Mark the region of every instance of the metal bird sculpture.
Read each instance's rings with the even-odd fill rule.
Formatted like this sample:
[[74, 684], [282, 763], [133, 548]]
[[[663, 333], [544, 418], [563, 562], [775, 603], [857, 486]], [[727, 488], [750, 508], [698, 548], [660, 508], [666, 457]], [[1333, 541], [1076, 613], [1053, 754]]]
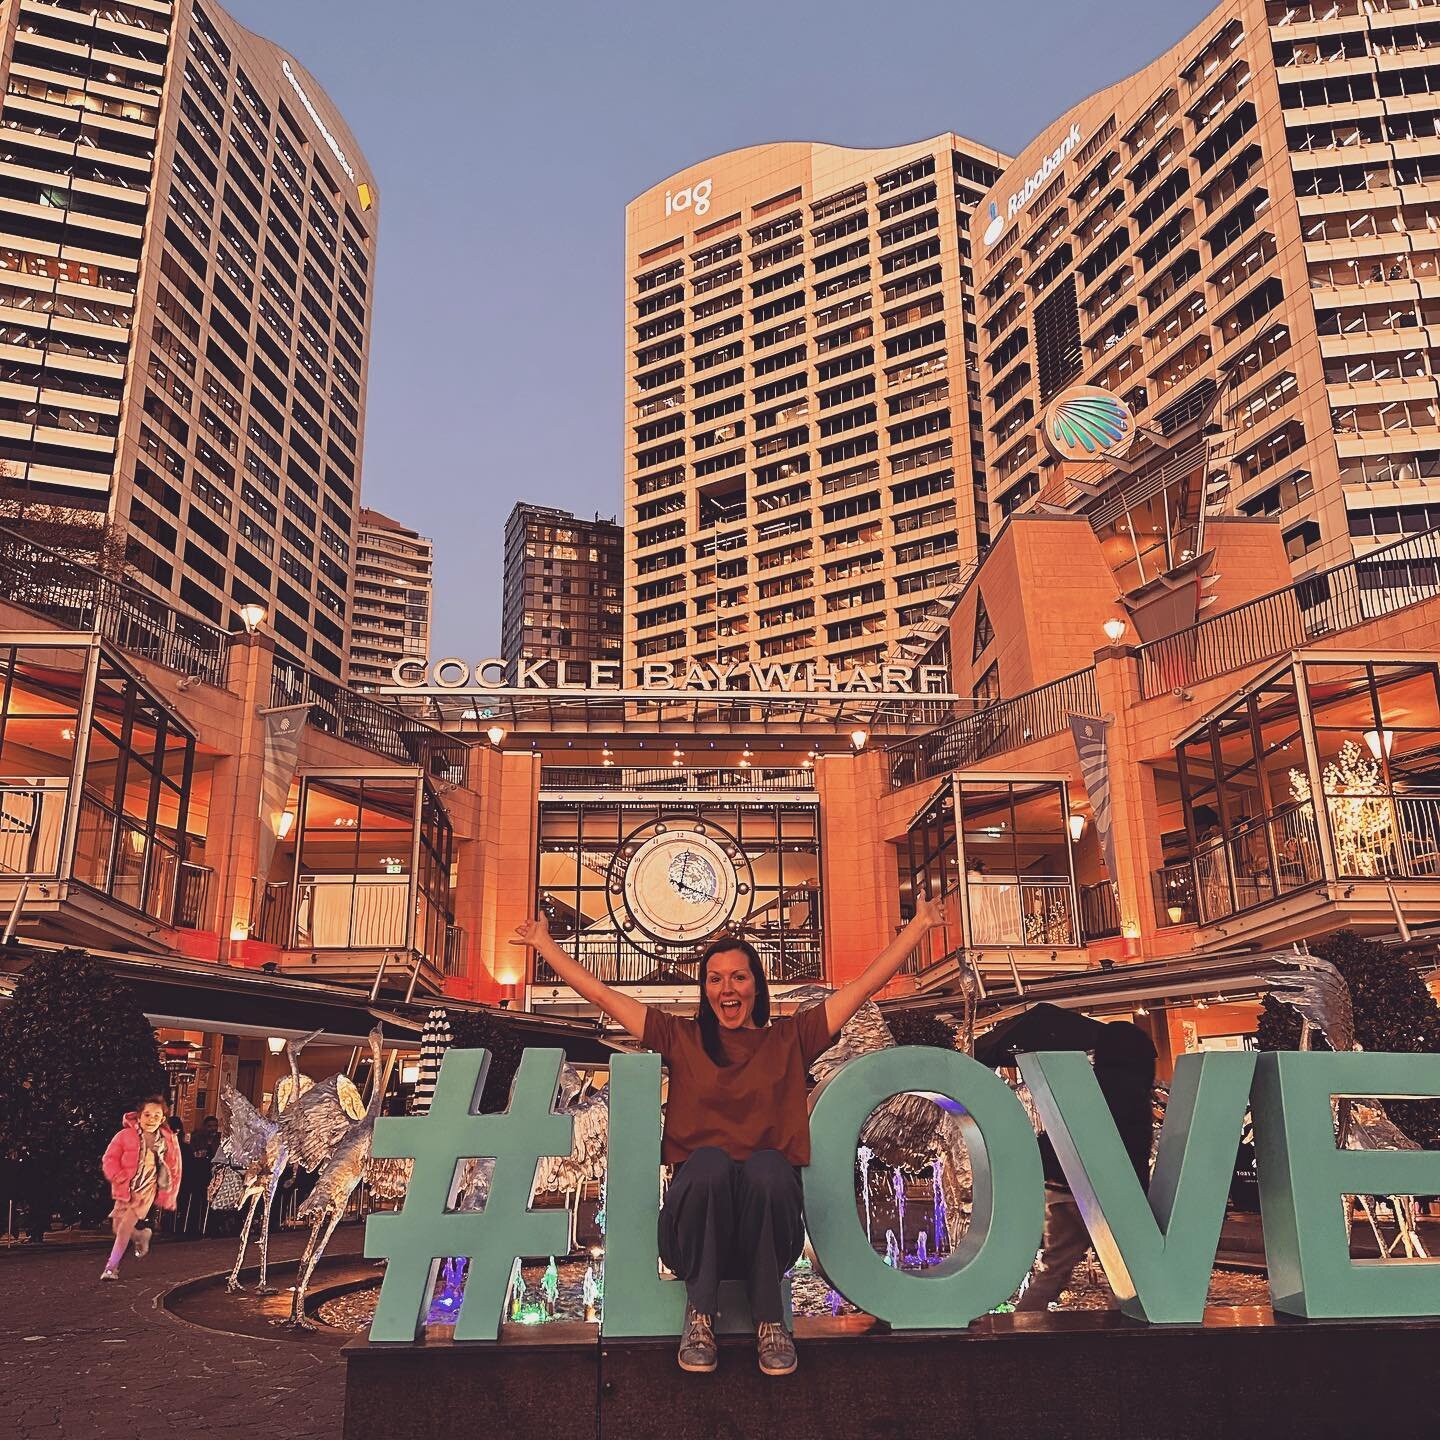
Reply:
[[[573, 1119], [573, 1148], [568, 1155], [540, 1157], [532, 1193], [551, 1191], [565, 1194], [569, 1216], [571, 1249], [575, 1247], [580, 1203], [586, 1183], [602, 1181], [606, 1172], [608, 1141], [608, 1091], [589, 1090], [574, 1067], [567, 1063], [562, 1069], [559, 1085], [559, 1109]], [[473, 1208], [467, 1202], [459, 1208]], [[488, 1185], [488, 1169], [483, 1178]]]
[[[1299, 1050], [1311, 1049], [1311, 1031], [1318, 1031], [1334, 1051], [1354, 1051], [1362, 1048], [1356, 1041], [1352, 998], [1347, 982], [1333, 963], [1298, 949], [1293, 960], [1287, 960], [1285, 969], [1262, 976], [1275, 999], [1294, 1008], [1303, 1019]], [[1346, 1097], [1333, 1102], [1338, 1139], [1343, 1148], [1354, 1150], [1416, 1150], [1422, 1148], [1390, 1120], [1381, 1104]], [[1346, 1204], [1359, 1209], [1369, 1224], [1384, 1259], [1399, 1251], [1411, 1260], [1427, 1257], [1419, 1232], [1418, 1202], [1411, 1196], [1388, 1196], [1395, 1223], [1396, 1239], [1388, 1243], [1381, 1232], [1378, 1212], [1371, 1196], [1354, 1196]]]
[[382, 1105], [386, 1087], [381, 1065], [383, 1034], [379, 1025], [368, 1036], [372, 1062], [372, 1090], [369, 1103], [358, 1119], [328, 1101], [301, 1115], [312, 1097], [329, 1089], [338, 1100], [342, 1076], [335, 1076], [310, 1091], [294, 1112], [297, 1123], [292, 1133], [297, 1163], [308, 1169], [320, 1170], [314, 1186], [298, 1212], [298, 1219], [310, 1225], [310, 1234], [301, 1257], [289, 1317], [280, 1323], [303, 1329], [316, 1328], [305, 1314], [304, 1302], [310, 1279], [365, 1170], [371, 1154], [374, 1124]]
[[[1260, 977], [1269, 987], [1273, 998], [1294, 1008], [1306, 1026], [1321, 1033], [1333, 1051], [1349, 1051], [1356, 1048], [1352, 999], [1348, 986], [1338, 969], [1329, 961], [1304, 951], [1296, 951], [1293, 959], [1286, 959], [1284, 969], [1268, 973]], [[1301, 1049], [1308, 1049], [1308, 1035], [1302, 1031]]]
[[290, 1146], [284, 1130], [284, 1116], [313, 1083], [298, 1068], [299, 1055], [310, 1041], [322, 1032], [317, 1031], [299, 1040], [287, 1040], [285, 1047], [290, 1071], [276, 1086], [269, 1114], [262, 1114], [227, 1081], [221, 1086], [221, 1106], [228, 1118], [227, 1134], [216, 1160], [220, 1164], [229, 1163], [243, 1171], [242, 1189], [236, 1206], [245, 1210], [237, 1256], [227, 1281], [227, 1289], [233, 1292], [243, 1288], [239, 1281], [256, 1216], [260, 1215], [258, 1295], [276, 1293], [268, 1284], [268, 1244], [273, 1203], [281, 1178], [290, 1162]]

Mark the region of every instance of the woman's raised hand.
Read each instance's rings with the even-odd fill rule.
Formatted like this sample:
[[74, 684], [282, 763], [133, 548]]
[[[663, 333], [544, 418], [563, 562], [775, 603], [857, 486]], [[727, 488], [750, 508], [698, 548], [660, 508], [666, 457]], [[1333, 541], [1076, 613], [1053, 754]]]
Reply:
[[516, 927], [515, 934], [516, 938], [509, 943], [535, 949], [549, 938], [548, 920], [541, 914]]
[[914, 921], [917, 925], [927, 930], [949, 924], [949, 896], [939, 896], [937, 897], [921, 897], [917, 899]]

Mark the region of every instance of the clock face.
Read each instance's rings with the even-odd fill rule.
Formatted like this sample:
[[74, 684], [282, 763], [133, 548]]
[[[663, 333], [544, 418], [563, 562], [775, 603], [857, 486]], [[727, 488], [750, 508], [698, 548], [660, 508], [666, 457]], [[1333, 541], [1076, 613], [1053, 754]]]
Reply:
[[[748, 867], [737, 843], [715, 827], [699, 821], [652, 822], [633, 834], [617, 853], [608, 888], [611, 904], [623, 898], [624, 914], [615, 917], [624, 930], [637, 927], [653, 940], [673, 944], [696, 944], [724, 927], [734, 916], [740, 899], [749, 896]], [[737, 865], [745, 865], [747, 880], [742, 880]]]

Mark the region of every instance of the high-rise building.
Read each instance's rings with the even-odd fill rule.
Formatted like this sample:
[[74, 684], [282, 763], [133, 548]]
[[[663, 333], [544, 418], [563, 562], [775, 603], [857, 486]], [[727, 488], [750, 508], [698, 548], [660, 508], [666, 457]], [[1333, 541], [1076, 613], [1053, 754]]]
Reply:
[[505, 530], [501, 648], [506, 659], [617, 660], [621, 657], [623, 540], [621, 529], [613, 518], [582, 519], [567, 511], [520, 502], [510, 511]]
[[974, 564], [989, 536], [977, 390], [970, 362], [975, 333], [970, 283], [969, 213], [1008, 162], [1001, 154], [953, 134], [889, 150], [856, 150], [816, 144], [771, 144], [717, 156], [647, 190], [627, 210], [625, 659], [630, 666], [653, 657], [741, 663], [772, 659], [872, 663], [901, 651]]
[[433, 596], [433, 542], [381, 512], [363, 506], [359, 514], [351, 638], [346, 682], [356, 688], [366, 689], [394, 684], [393, 666], [406, 658], [425, 659], [428, 655]]
[[352, 135], [314, 78], [286, 52], [245, 30], [210, 0], [117, 0], [98, 9], [85, 0], [15, 0], [3, 8], [0, 214], [0, 437], [5, 517], [58, 516], [80, 541], [114, 540], [162, 605], [228, 628], [243, 603], [264, 604], [283, 659], [338, 680], [347, 655], [377, 215], [375, 186]]
[[[1440, 321], [1440, 8], [1417, 0], [1227, 0], [1174, 48], [1133, 76], [1090, 97], [1056, 120], [1001, 176], [972, 221], [980, 328], [979, 356], [993, 526], [1023, 507], [1082, 508], [1138, 584], [1158, 579], [1187, 552], [1164, 556], [1175, 513], [1277, 517], [1295, 574], [1306, 574], [1433, 525], [1440, 516], [1440, 370], [1427, 328]], [[1046, 453], [1039, 422], [1061, 391], [1086, 383], [1119, 395], [1148, 430], [1182, 452], [1128, 472], [1099, 495]]]

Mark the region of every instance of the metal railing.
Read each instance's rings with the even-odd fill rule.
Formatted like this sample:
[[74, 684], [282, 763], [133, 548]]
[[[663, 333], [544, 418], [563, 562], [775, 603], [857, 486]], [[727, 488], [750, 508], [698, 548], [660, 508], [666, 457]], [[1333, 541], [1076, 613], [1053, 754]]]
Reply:
[[213, 873], [212, 868], [190, 862], [182, 862], [179, 872], [174, 919], [174, 924], [179, 928], [198, 929], [203, 928], [210, 885]]
[[456, 977], [466, 974], [468, 943], [465, 928], [447, 922], [445, 933], [443, 962], [442, 966], [443, 974], [448, 977]]
[[1152, 873], [1157, 925], [1163, 927], [1197, 923], [1198, 915], [1195, 898], [1194, 869], [1189, 860], [1164, 865]]
[[95, 631], [120, 649], [220, 688], [225, 686], [229, 637], [218, 628], [176, 613], [164, 600], [132, 585], [108, 577], [93, 568], [7, 529], [0, 528], [0, 598], [70, 629]]
[[[667, 985], [693, 983], [696, 956], [687, 953], [664, 957], [646, 953], [615, 932], [572, 936], [558, 943], [590, 972], [609, 984], [644, 984]], [[822, 979], [823, 970], [820, 937], [790, 934], [768, 937], [761, 933], [745, 932], [745, 938], [757, 948], [767, 980], [783, 983]], [[568, 985], [537, 953], [534, 978], [536, 984]]]
[[62, 781], [53, 786], [0, 785], [0, 875], [55, 876], [59, 862], [60, 844], [70, 792], [68, 785]]
[[1005, 700], [1001, 700], [952, 721], [927, 734], [902, 741], [889, 749], [891, 784], [898, 788], [974, 765], [986, 757], [1005, 752], [1065, 730], [1072, 715], [1098, 715], [1099, 703], [1093, 666]]
[[669, 792], [783, 792], [814, 789], [814, 770], [800, 767], [619, 767], [569, 767], [543, 766], [541, 772], [542, 790], [655, 790]]
[[1122, 926], [1115, 886], [1108, 880], [1077, 888], [1077, 892], [1081, 937], [1085, 942], [1119, 936]]
[[171, 923], [175, 908], [181, 858], [174, 844], [158, 834], [150, 834], [119, 811], [104, 805], [87, 793], [81, 796], [71, 878], [116, 901], [164, 923]]
[[1057, 877], [985, 876], [968, 875], [966, 881], [971, 947], [1017, 946], [1024, 947], [1070, 946], [1078, 943], [1075, 910], [1075, 894], [1069, 879]]
[[467, 743], [349, 688], [277, 659], [272, 676], [271, 706], [310, 705], [310, 723], [319, 730], [402, 763], [424, 766], [428, 773], [459, 783], [464, 781]]
[[1341, 564], [1209, 618], [1176, 633], [1137, 648], [1141, 696], [1147, 699], [1246, 667], [1440, 595], [1440, 529], [1433, 529]]

